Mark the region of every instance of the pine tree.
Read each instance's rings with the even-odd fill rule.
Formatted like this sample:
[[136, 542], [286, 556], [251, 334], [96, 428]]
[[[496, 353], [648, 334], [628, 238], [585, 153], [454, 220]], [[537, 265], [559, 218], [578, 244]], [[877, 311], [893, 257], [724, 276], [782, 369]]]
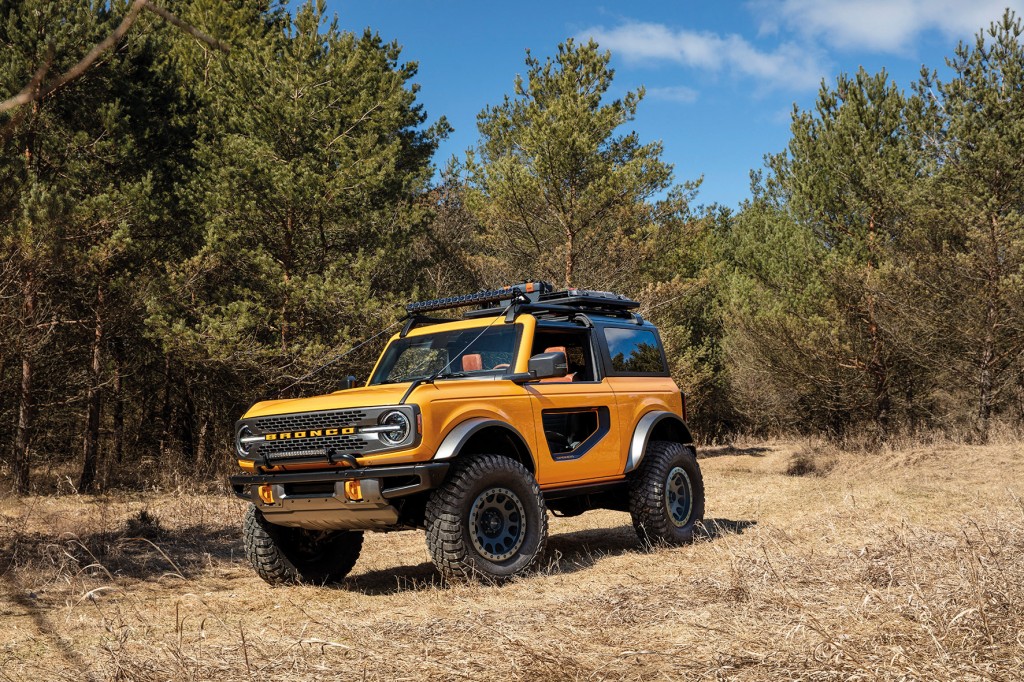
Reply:
[[917, 306], [925, 308], [921, 333], [935, 337], [932, 368], [945, 382], [970, 385], [974, 429], [981, 441], [986, 439], [995, 410], [1011, 406], [1021, 388], [1024, 352], [1024, 172], [1020, 155], [1024, 144], [1024, 26], [1018, 16], [1007, 10], [1002, 19], [978, 34], [972, 44], [961, 43], [949, 63], [954, 75], [947, 83], [926, 72], [917, 87], [925, 113], [921, 147], [928, 152], [934, 171], [927, 189], [927, 199], [916, 241], [922, 255], [916, 264]]
[[514, 95], [478, 115], [480, 142], [466, 160], [469, 205], [481, 224], [481, 269], [488, 271], [495, 283], [539, 277], [570, 286], [612, 287], [640, 262], [636, 244], [642, 243], [659, 216], [659, 207], [652, 199], [672, 187], [672, 167], [661, 160], [661, 143], [642, 144], [636, 132], [620, 133], [619, 129], [632, 119], [644, 95], [643, 88], [611, 101], [605, 100], [615, 72], [609, 68], [610, 53], [600, 51], [597, 43], [578, 44], [571, 40], [559, 45], [556, 57], [541, 61], [527, 52], [527, 77], [516, 77]]
[[914, 379], [906, 369], [909, 362], [883, 324], [884, 272], [893, 260], [893, 248], [910, 226], [910, 191], [921, 164], [913, 139], [907, 133], [907, 102], [901, 91], [891, 82], [884, 71], [871, 76], [862, 69], [853, 76], [839, 75], [834, 88], [823, 85], [813, 112], [794, 112], [791, 138], [787, 152], [770, 158], [771, 182], [775, 184], [790, 216], [811, 230], [823, 247], [828, 287], [834, 310], [833, 324], [840, 334], [833, 363], [852, 371], [846, 375], [852, 383], [844, 392], [852, 410], [866, 405], [878, 437], [884, 439], [890, 430], [894, 395], [903, 392], [902, 381]]

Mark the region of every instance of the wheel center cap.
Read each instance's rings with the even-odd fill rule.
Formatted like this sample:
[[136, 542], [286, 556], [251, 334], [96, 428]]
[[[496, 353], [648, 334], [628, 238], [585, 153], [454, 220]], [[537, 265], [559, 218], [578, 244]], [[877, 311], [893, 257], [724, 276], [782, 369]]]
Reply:
[[496, 537], [500, 532], [504, 524], [501, 514], [493, 509], [487, 509], [482, 513], [480, 523], [481, 529], [486, 536], [491, 537]]

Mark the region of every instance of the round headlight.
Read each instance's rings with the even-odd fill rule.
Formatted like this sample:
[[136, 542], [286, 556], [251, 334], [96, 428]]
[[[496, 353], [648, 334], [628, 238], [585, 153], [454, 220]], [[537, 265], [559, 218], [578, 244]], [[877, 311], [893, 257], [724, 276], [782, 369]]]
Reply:
[[386, 444], [394, 446], [403, 443], [409, 436], [411, 429], [411, 425], [409, 417], [403, 412], [399, 411], [390, 411], [382, 415], [379, 420], [380, 426], [389, 427], [387, 431], [381, 431], [379, 434], [380, 439]]
[[251, 449], [252, 443], [259, 439], [254, 437], [253, 433], [247, 425], [243, 425], [238, 431], [236, 438], [236, 450], [239, 456], [244, 459], [249, 458], [249, 450]]

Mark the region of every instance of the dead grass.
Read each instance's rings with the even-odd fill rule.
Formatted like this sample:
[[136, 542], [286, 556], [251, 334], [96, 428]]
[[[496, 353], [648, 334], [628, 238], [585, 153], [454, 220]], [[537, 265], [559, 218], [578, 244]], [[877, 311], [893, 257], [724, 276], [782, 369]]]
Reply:
[[[545, 567], [539, 574], [502, 587], [444, 585], [432, 569], [420, 533], [372, 534], [352, 575], [340, 588], [268, 588], [246, 567], [239, 540], [240, 503], [226, 496], [153, 495], [33, 498], [0, 502], [0, 680], [191, 680], [448, 679], [574, 680], [735, 679], [740, 680], [1021, 679], [1024, 648], [1024, 446], [1010, 442], [982, 447], [940, 443], [872, 454], [814, 450], [815, 444], [761, 443], [707, 449], [701, 462], [708, 489], [707, 535], [692, 547], [644, 551], [623, 513], [593, 512], [574, 519], [554, 519]], [[795, 456], [831, 462], [831, 469], [807, 476], [786, 475]]]

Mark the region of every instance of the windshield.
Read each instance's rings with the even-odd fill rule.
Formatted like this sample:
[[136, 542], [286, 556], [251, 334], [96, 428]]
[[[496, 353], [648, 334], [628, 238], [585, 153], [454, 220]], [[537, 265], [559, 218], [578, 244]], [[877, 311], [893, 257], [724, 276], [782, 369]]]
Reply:
[[517, 335], [516, 330], [517, 325], [502, 324], [483, 330], [475, 328], [412, 336], [396, 340], [388, 346], [378, 367], [370, 381], [370, 385], [407, 382], [431, 377], [444, 369], [438, 378], [455, 377], [494, 376], [506, 373], [513, 362]]

